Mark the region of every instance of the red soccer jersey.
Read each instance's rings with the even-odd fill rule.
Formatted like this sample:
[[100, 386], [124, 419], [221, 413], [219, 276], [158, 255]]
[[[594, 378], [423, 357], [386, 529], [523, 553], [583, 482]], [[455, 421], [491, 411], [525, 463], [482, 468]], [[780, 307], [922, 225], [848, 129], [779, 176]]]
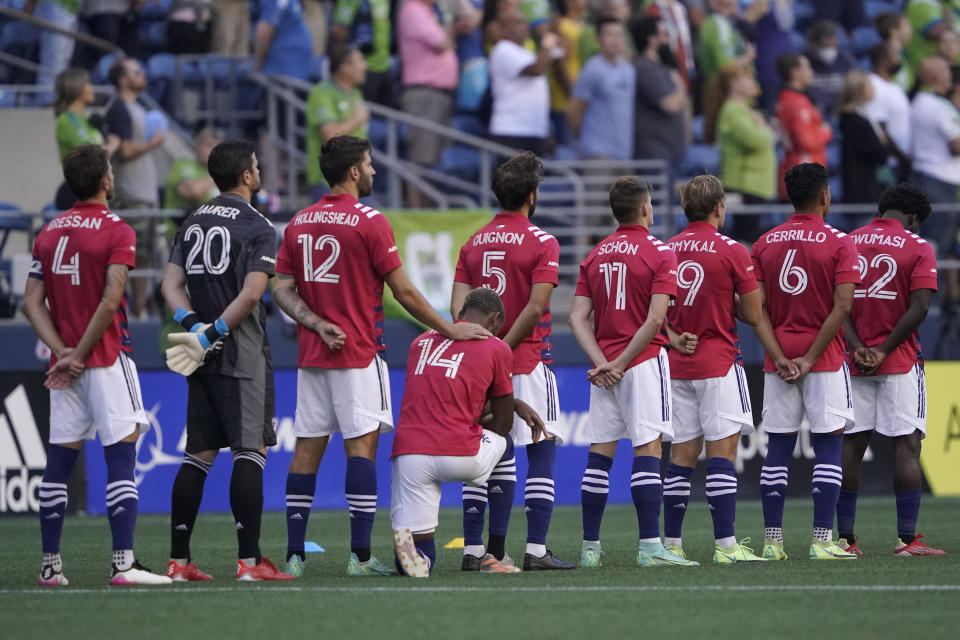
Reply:
[[[499, 335], [500, 339], [506, 335], [529, 300], [533, 284], [542, 283], [558, 284], [559, 246], [556, 238], [531, 224], [526, 216], [516, 213], [499, 213], [485, 226], [475, 233], [461, 249], [454, 280], [477, 288], [481, 286], [493, 289], [501, 296], [505, 311], [505, 321]], [[541, 362], [552, 362], [551, 344], [552, 324], [549, 304], [532, 333], [521, 341], [514, 350], [513, 374], [529, 374]]]
[[[592, 298], [594, 308], [594, 330], [598, 344], [608, 361], [612, 361], [625, 349], [647, 317], [652, 294], [665, 294], [675, 298], [677, 292], [677, 260], [672, 250], [650, 234], [647, 228], [639, 225], [621, 225], [617, 230], [596, 246], [581, 264], [575, 295]], [[629, 368], [657, 355], [663, 345], [670, 344], [662, 332], [658, 332], [644, 350], [630, 363]]]
[[[809, 349], [823, 323], [833, 308], [834, 290], [837, 285], [847, 283], [860, 284], [860, 276], [856, 247], [852, 238], [827, 224], [819, 216], [811, 214], [794, 214], [789, 220], [763, 235], [753, 246], [752, 256], [756, 279], [763, 283], [767, 306], [777, 340], [787, 358], [801, 357]], [[842, 328], [813, 366], [812, 371], [835, 371], [841, 369], [845, 356]], [[764, 371], [776, 371], [773, 361], [766, 355]]]
[[383, 345], [383, 289], [385, 276], [402, 265], [389, 221], [378, 211], [362, 204], [348, 194], [326, 195], [319, 202], [297, 214], [285, 229], [283, 242], [278, 253], [277, 272], [294, 276], [298, 293], [314, 312], [340, 327], [346, 335], [346, 342], [339, 351], [331, 352], [316, 333], [298, 324], [298, 366], [334, 369], [367, 367]]
[[511, 375], [513, 356], [509, 347], [498, 338], [476, 341], [454, 341], [433, 330], [422, 334], [412, 343], [407, 365], [405, 387], [391, 457], [409, 454], [455, 456], [474, 456], [479, 450], [482, 428], [477, 422], [486, 399], [514, 393]]
[[[876, 347], [886, 339], [909, 306], [910, 293], [919, 289], [937, 290], [937, 274], [935, 254], [929, 244], [918, 236], [904, 229], [898, 220], [878, 218], [851, 233], [859, 253], [859, 261], [862, 284], [856, 291], [851, 316], [857, 334], [866, 346]], [[889, 355], [874, 375], [907, 373], [922, 358], [918, 337], [915, 332]], [[854, 365], [850, 357], [852, 375], [863, 375]]]
[[[50, 221], [35, 239], [30, 277], [43, 280], [53, 322], [66, 347], [74, 347], [78, 344], [101, 300], [105, 287], [107, 268], [113, 263], [135, 268], [136, 235], [132, 228], [118, 217], [99, 204], [77, 203], [74, 207]], [[121, 351], [132, 352], [127, 322], [126, 305], [123, 299], [110, 325], [85, 361], [86, 367], [104, 367], [113, 365]]]
[[739, 356], [739, 348], [733, 295], [748, 293], [758, 288], [753, 272], [754, 268], [747, 250], [737, 242], [721, 234], [707, 222], [692, 222], [682, 232], [667, 243], [677, 256], [678, 298], [672, 302], [668, 314], [669, 324], [678, 332], [689, 332], [699, 336], [699, 341], [695, 354], [688, 356], [671, 349], [669, 353], [671, 377], [677, 379], [703, 379], [725, 375]]

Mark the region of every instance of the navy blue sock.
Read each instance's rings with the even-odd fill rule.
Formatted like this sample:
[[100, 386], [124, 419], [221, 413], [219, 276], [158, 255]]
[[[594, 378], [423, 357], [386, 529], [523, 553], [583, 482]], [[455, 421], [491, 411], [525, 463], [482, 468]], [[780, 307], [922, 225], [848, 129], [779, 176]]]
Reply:
[[435, 539], [431, 538], [427, 540], [414, 540], [415, 547], [420, 555], [428, 560], [430, 572], [432, 573], [436, 562], [436, 552]]
[[528, 461], [528, 474], [525, 485], [525, 507], [528, 527], [527, 543], [545, 545], [554, 506], [554, 465], [556, 457], [556, 440], [545, 440], [540, 442], [527, 445], [526, 450]]
[[613, 462], [612, 458], [597, 453], [589, 452], [587, 464], [582, 480], [581, 493], [583, 532], [583, 540], [594, 542], [599, 541], [602, 519], [609, 491], [609, 472]]
[[356, 554], [360, 562], [364, 562], [370, 559], [370, 541], [377, 505], [377, 480], [375, 463], [367, 458], [359, 457], [348, 457], [346, 466], [345, 491], [350, 513], [351, 551]]
[[898, 537], [906, 544], [912, 543], [914, 539], [921, 501], [921, 491], [917, 490], [896, 491], [897, 525]]
[[485, 515], [488, 499], [488, 487], [486, 483], [481, 486], [462, 485], [462, 511], [464, 542], [465, 546], [483, 546], [483, 532], [485, 520]]
[[834, 522], [842, 480], [842, 451], [843, 435], [812, 435], [811, 440], [815, 455], [815, 463], [812, 480], [812, 489], [814, 508], [813, 528], [832, 529]]
[[681, 538], [682, 525], [689, 501], [691, 490], [691, 479], [695, 468], [669, 463], [663, 481], [664, 535], [668, 538]]
[[136, 448], [134, 442], [120, 442], [104, 447], [104, 455], [107, 468], [106, 507], [112, 534], [114, 551], [133, 549], [135, 528], [138, 508], [138, 491], [136, 486], [134, 473], [136, 460]]
[[765, 527], [782, 529], [782, 523], [788, 483], [788, 465], [794, 450], [798, 434], [794, 432], [788, 434], [768, 433], [767, 453], [762, 469], [760, 482], [762, 507]]
[[721, 457], [707, 459], [706, 478], [706, 495], [713, 522], [715, 541], [735, 536], [736, 495], [738, 482], [733, 463]]
[[59, 553], [61, 535], [68, 498], [67, 484], [80, 451], [51, 443], [47, 450], [47, 461], [39, 491], [39, 514], [41, 527], [42, 549], [44, 553]]
[[315, 493], [316, 479], [316, 474], [302, 474], [288, 473], [286, 485], [286, 506], [288, 539], [287, 560], [294, 554], [298, 554], [302, 560], [306, 557], [304, 547], [308, 521]]
[[513, 440], [507, 435], [507, 447], [501, 460], [494, 469], [488, 480], [488, 496], [490, 513], [489, 522], [489, 537], [486, 551], [501, 561], [505, 553], [504, 545], [514, 498], [516, 483], [516, 463]]
[[846, 539], [852, 544], [855, 539], [854, 533], [855, 525], [856, 507], [858, 492], [852, 491], [840, 490], [837, 506], [837, 521], [838, 537]]
[[660, 539], [660, 508], [662, 500], [662, 486], [660, 472], [660, 459], [652, 456], [636, 456], [634, 460], [631, 479], [631, 492], [637, 515], [640, 540], [656, 538]]

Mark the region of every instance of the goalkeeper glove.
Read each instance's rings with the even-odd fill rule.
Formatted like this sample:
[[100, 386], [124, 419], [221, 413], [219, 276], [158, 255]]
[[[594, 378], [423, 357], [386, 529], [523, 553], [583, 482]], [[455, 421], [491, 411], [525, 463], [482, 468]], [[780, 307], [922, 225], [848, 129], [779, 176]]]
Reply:
[[224, 320], [220, 318], [213, 324], [192, 323], [190, 332], [174, 333], [168, 335], [168, 339], [175, 345], [166, 350], [167, 365], [172, 371], [188, 376], [201, 366], [207, 353], [214, 351], [222, 347], [222, 338], [228, 334], [229, 330]]

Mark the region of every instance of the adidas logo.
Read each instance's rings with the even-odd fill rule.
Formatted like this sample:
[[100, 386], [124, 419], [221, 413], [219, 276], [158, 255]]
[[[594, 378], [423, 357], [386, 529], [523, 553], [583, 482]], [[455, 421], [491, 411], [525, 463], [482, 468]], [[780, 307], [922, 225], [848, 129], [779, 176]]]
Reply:
[[50, 520], [57, 519], [61, 518], [60, 514], [55, 512], [45, 516], [44, 520], [45, 519]]
[[244, 528], [244, 527], [241, 522], [237, 522], [236, 525], [236, 530], [243, 530]]
[[474, 506], [466, 510], [466, 513], [471, 514], [477, 514], [480, 512], [478, 508]]
[[683, 503], [678, 503], [673, 506], [673, 508], [678, 509], [685, 510], [687, 509], [687, 505]]
[[525, 513], [529, 513], [530, 512], [533, 510], [531, 507], [527, 506], [525, 506]]
[[40, 509], [38, 494], [46, 461], [45, 451], [25, 387], [21, 384], [7, 394], [0, 405], [0, 441], [7, 444], [0, 453], [0, 513], [37, 513]]
[[111, 515], [115, 517], [116, 516], [126, 511], [126, 510], [123, 506], [119, 506], [116, 510], [113, 511]]
[[302, 515], [298, 512], [292, 514], [289, 519], [294, 520], [301, 520], [303, 519]]
[[189, 527], [185, 524], [180, 524], [173, 528], [178, 531], [188, 531]]
[[812, 491], [812, 494], [815, 495], [822, 493], [820, 489], [818, 487], [814, 487]]
[[495, 485], [493, 486], [488, 488], [488, 494], [501, 494], [503, 493], [502, 489], [499, 485]]
[[782, 497], [780, 493], [777, 491], [773, 491], [766, 494], [767, 497]]
[[708, 504], [708, 510], [715, 510], [715, 506], [712, 504]]

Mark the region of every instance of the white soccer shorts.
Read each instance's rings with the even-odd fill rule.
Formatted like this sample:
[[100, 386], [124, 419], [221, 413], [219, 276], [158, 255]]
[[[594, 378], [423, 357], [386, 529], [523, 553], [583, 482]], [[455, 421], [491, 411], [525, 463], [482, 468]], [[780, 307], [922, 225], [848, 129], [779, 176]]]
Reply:
[[[564, 443], [569, 437], [564, 422], [559, 420], [557, 383], [554, 372], [541, 362], [530, 374], [516, 374], [512, 376], [514, 391], [514, 397], [520, 399], [534, 409], [544, 422], [546, 433], [556, 438], [558, 444]], [[514, 414], [514, 423], [510, 434], [516, 446], [524, 446], [532, 443], [532, 435], [529, 426]]]
[[304, 368], [298, 369], [297, 388], [297, 406], [295, 415], [294, 432], [296, 436], [305, 438], [329, 436], [339, 431], [345, 439], [352, 439], [377, 430], [388, 432], [393, 430], [390, 388], [386, 363], [378, 356], [365, 368], [332, 369]]
[[916, 429], [921, 431], [921, 437], [925, 437], [926, 423], [926, 392], [923, 366], [918, 363], [908, 373], [873, 376], [856, 376], [852, 378], [853, 400], [855, 423], [846, 429], [847, 434], [873, 430], [888, 437], [897, 437], [911, 435]]
[[436, 530], [441, 497], [441, 486], [443, 482], [461, 482], [476, 486], [485, 483], [502, 457], [506, 449], [506, 439], [488, 430], [483, 430], [478, 453], [473, 456], [439, 456], [412, 454], [398, 456], [392, 460], [391, 483], [391, 519], [393, 528], [410, 528], [413, 533], [428, 533]]
[[591, 385], [588, 421], [584, 436], [592, 443], [604, 443], [628, 438], [635, 447], [649, 443], [661, 436], [668, 440], [673, 437], [671, 413], [671, 392], [668, 357], [662, 348], [659, 354], [627, 370], [621, 380], [613, 388], [605, 389]]
[[138, 426], [141, 433], [149, 429], [149, 419], [144, 411], [136, 364], [122, 351], [113, 365], [106, 367], [94, 367], [85, 369], [81, 377], [64, 390], [50, 390], [50, 444], [60, 444], [93, 439], [98, 433], [103, 447], [118, 443], [131, 434]]
[[848, 366], [845, 362], [838, 371], [811, 372], [797, 383], [789, 384], [781, 380], [776, 373], [768, 372], [764, 374], [763, 417], [763, 429], [769, 433], [791, 433], [799, 430], [804, 417], [808, 420], [812, 433], [823, 434], [847, 428], [854, 423], [854, 416], [851, 384]]
[[671, 379], [673, 433], [672, 443], [686, 442], [702, 436], [708, 441], [722, 440], [738, 433], [744, 435], [754, 433], [753, 417], [746, 377], [742, 366], [735, 363], [725, 375], [703, 379]]

